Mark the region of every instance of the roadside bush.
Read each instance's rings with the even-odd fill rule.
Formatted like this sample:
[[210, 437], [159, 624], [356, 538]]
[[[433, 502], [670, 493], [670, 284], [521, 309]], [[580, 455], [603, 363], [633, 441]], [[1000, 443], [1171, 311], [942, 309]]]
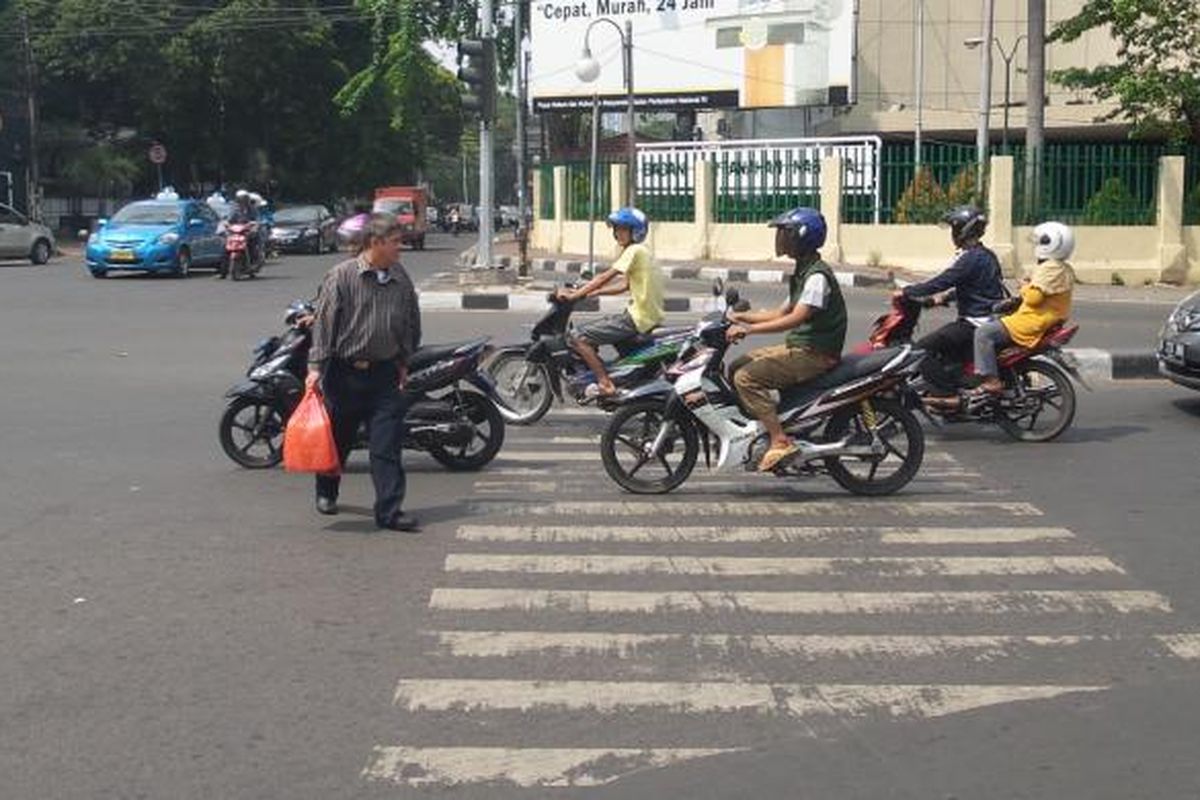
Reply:
[[902, 224], [929, 224], [938, 222], [948, 206], [946, 193], [938, 183], [931, 170], [924, 165], [914, 177], [899, 199], [895, 209], [895, 221]]
[[1184, 217], [1185, 223], [1189, 224], [1200, 225], [1200, 182], [1198, 182], [1187, 195], [1185, 199], [1184, 212]]
[[964, 168], [956, 175], [946, 193], [946, 205], [951, 208], [964, 205], [973, 205], [980, 208], [984, 206], [983, 199], [980, 195], [977, 182], [977, 169], [973, 165]]
[[1106, 180], [1099, 190], [1089, 200], [1083, 210], [1082, 223], [1086, 225], [1144, 224], [1153, 224], [1153, 209], [1147, 209], [1146, 205], [1135, 197], [1120, 178], [1114, 176]]

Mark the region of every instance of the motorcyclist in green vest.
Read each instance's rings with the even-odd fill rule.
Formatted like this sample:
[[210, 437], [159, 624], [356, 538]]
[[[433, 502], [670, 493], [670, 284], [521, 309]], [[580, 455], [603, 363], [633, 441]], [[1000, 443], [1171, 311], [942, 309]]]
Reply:
[[735, 361], [731, 367], [732, 379], [742, 403], [763, 425], [772, 442], [759, 463], [760, 471], [768, 472], [799, 449], [783, 429], [772, 392], [809, 381], [833, 368], [839, 362], [847, 331], [847, 311], [838, 281], [818, 252], [826, 240], [827, 227], [824, 217], [815, 208], [799, 207], [776, 217], [769, 225], [775, 229], [776, 256], [788, 256], [795, 260], [795, 270], [789, 279], [789, 300], [778, 309], [735, 313], [727, 337], [733, 343], [751, 334], [788, 332], [784, 343], [757, 349]]

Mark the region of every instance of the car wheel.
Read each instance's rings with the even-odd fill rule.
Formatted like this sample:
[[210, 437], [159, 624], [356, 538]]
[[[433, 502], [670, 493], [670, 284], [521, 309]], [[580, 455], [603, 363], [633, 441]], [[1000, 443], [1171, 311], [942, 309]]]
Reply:
[[108, 274], [106, 270], [100, 269], [102, 270], [96, 270], [91, 272], [92, 277], [96, 279], [106, 279]]
[[31, 250], [30, 257], [31, 262], [35, 265], [44, 265], [49, 261], [52, 253], [52, 249], [50, 243], [44, 239], [39, 239], [33, 246]]
[[185, 247], [181, 247], [177, 254], [175, 268], [172, 274], [174, 278], [185, 279], [189, 277], [191, 265], [191, 257], [189, 249]]

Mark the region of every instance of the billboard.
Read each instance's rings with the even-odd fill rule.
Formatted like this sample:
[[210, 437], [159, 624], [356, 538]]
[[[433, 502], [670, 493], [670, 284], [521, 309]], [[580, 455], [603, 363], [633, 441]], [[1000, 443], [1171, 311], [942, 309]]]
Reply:
[[[624, 93], [621, 40], [613, 26], [598, 20], [609, 19], [624, 30], [627, 21], [632, 24], [635, 99], [639, 110], [679, 110], [713, 108], [760, 108], [847, 104], [851, 101], [854, 37], [854, 0], [532, 0], [532, 46], [531, 95], [537, 112], [588, 107], [595, 92], [615, 107]], [[574, 73], [590, 26], [590, 51], [601, 64], [601, 75], [591, 83], [582, 82]]]

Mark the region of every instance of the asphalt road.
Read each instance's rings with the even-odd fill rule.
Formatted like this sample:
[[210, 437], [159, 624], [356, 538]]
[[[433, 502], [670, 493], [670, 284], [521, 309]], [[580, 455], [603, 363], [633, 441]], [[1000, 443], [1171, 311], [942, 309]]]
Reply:
[[[1155, 381], [1106, 386], [1081, 396], [1077, 424], [1059, 443], [1014, 445], [995, 431], [965, 428], [932, 435], [926, 469], [904, 494], [881, 501], [854, 501], [823, 480], [792, 486], [700, 474], [682, 492], [648, 506], [615, 490], [594, 460], [601, 418], [556, 412], [540, 427], [514, 430], [494, 467], [476, 475], [450, 475], [423, 456], [410, 456], [410, 509], [427, 522], [422, 535], [378, 534], [370, 526], [370, 487], [359, 458], [345, 484], [342, 515], [331, 521], [312, 512], [310, 480], [278, 471], [250, 473], [228, 463], [215, 440], [224, 389], [241, 375], [251, 344], [277, 327], [286, 302], [308, 295], [332, 257], [274, 261], [255, 282], [90, 277], [76, 264], [0, 267], [0, 610], [0, 796], [7, 798], [528, 798], [532, 797], [1067, 798], [1197, 797], [1200, 636], [1195, 449], [1200, 396]], [[520, 339], [527, 317], [500, 313], [429, 313], [424, 321], [429, 342], [481, 334]], [[446, 268], [449, 248], [407, 258], [417, 278]]]

